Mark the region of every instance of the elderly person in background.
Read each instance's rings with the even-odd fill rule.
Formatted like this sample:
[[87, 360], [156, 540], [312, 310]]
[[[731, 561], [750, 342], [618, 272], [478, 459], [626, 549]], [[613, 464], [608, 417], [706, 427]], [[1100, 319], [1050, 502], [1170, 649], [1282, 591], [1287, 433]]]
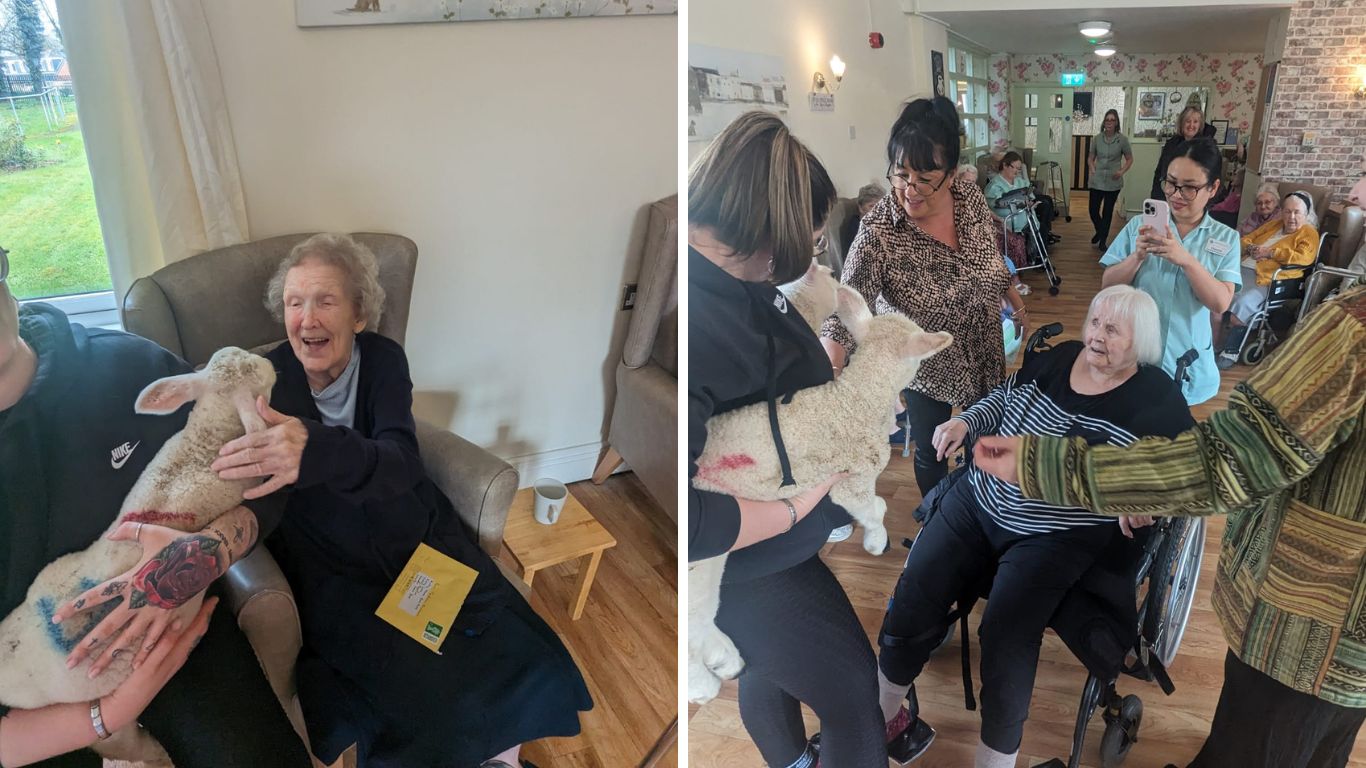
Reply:
[[[314, 755], [332, 764], [349, 745], [357, 744], [360, 767], [404, 765], [516, 766], [521, 743], [548, 736], [571, 736], [580, 732], [578, 713], [592, 704], [576, 665], [555, 633], [536, 615], [465, 529], [448, 500], [425, 474], [411, 413], [412, 385], [404, 352], [396, 342], [365, 329], [377, 324], [384, 298], [373, 253], [346, 235], [319, 234], [295, 246], [268, 285], [267, 305], [283, 323], [288, 341], [267, 354], [279, 372], [269, 407], [262, 398], [257, 407], [270, 428], [226, 444], [212, 468], [223, 478], [269, 478], [246, 495], [255, 497], [293, 485], [282, 523], [267, 543], [294, 588], [303, 629], [303, 646], [297, 665], [297, 685]], [[373, 613], [422, 542], [479, 573], [438, 655], [391, 627]]]
[[[1024, 500], [1018, 487], [973, 468], [953, 485], [916, 540], [890, 602], [879, 638], [880, 696], [885, 716], [898, 732], [913, 733], [919, 714], [899, 706], [944, 633], [946, 616], [962, 594], [995, 567], [996, 574], [981, 624], [982, 726], [976, 766], [990, 768], [1014, 766], [1028, 712], [1043, 631], [1061, 600], [1119, 534], [1132, 539], [1132, 528], [1150, 524], [1150, 518], [1106, 518], [1071, 505], [1042, 505]], [[1028, 360], [1021, 369], [977, 403], [934, 429], [933, 447], [941, 459], [957, 451], [966, 439], [983, 436], [1032, 434], [1079, 438], [1087, 444], [1128, 445], [1145, 436], [1174, 437], [1194, 424], [1180, 390], [1161, 368], [1162, 347], [1157, 306], [1149, 294], [1122, 284], [1102, 290], [1091, 302], [1079, 341], [1065, 342]], [[891, 742], [890, 755], [903, 764], [913, 757], [906, 739]]]
[[1265, 183], [1259, 186], [1255, 196], [1253, 209], [1243, 221], [1238, 225], [1237, 230], [1240, 235], [1247, 235], [1268, 222], [1278, 217], [1279, 211], [1279, 194], [1277, 185], [1273, 183]]
[[1032, 210], [1022, 210], [1012, 214], [1010, 208], [999, 203], [1000, 198], [1008, 192], [1028, 187], [1030, 183], [1025, 173], [1023, 160], [1019, 153], [1012, 151], [1007, 153], [1001, 158], [998, 174], [989, 181], [984, 190], [985, 199], [993, 215], [1006, 223], [997, 239], [1005, 238], [1001, 243], [1002, 253], [1017, 267], [1027, 266], [1028, 261], [1026, 241], [1022, 234], [1032, 216], [1037, 227], [1039, 221]]
[[974, 465], [1007, 483], [1018, 484], [1022, 496], [1056, 505], [1081, 506], [1103, 515], [1228, 515], [1211, 600], [1228, 645], [1224, 666], [1223, 685], [1208, 739], [1188, 768], [1344, 768], [1366, 715], [1366, 658], [1361, 654], [1360, 628], [1366, 619], [1366, 573], [1359, 567], [1366, 548], [1366, 502], [1362, 471], [1366, 456], [1366, 288], [1356, 288], [1317, 308], [1229, 397], [1229, 406], [1172, 440], [1143, 440], [1128, 446], [1089, 445], [1072, 437], [984, 437], [974, 447]]
[[847, 250], [851, 247], [858, 233], [862, 219], [886, 194], [884, 187], [878, 183], [874, 182], [863, 186], [858, 190], [857, 201], [858, 214], [847, 219], [842, 226], [841, 234], [841, 242]]
[[1164, 199], [1162, 184], [1167, 174], [1168, 165], [1177, 155], [1178, 149], [1183, 143], [1198, 138], [1212, 138], [1215, 131], [1213, 127], [1205, 123], [1203, 111], [1197, 106], [1188, 105], [1180, 112], [1177, 122], [1177, 133], [1164, 144], [1157, 164], [1154, 171], [1150, 197], [1156, 200]]
[[[1313, 225], [1315, 220], [1311, 197], [1304, 192], [1296, 191], [1286, 196], [1281, 204], [1279, 217], [1264, 224], [1242, 238], [1242, 287], [1235, 295], [1230, 309], [1224, 316], [1225, 322], [1233, 325], [1219, 355], [1218, 365], [1222, 370], [1230, 367], [1237, 362], [1237, 353], [1248, 324], [1264, 304], [1275, 272], [1285, 267], [1306, 266], [1315, 262], [1319, 245], [1319, 236]], [[1280, 279], [1293, 279], [1303, 275], [1303, 270], [1288, 270], [1279, 275]]]

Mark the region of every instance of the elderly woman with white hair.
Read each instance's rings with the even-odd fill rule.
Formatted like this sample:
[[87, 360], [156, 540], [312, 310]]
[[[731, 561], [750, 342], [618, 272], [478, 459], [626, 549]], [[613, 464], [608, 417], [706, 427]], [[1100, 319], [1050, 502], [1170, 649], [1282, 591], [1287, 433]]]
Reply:
[[1249, 234], [1266, 223], [1276, 218], [1279, 213], [1279, 207], [1280, 199], [1278, 187], [1275, 183], [1264, 183], [1259, 186], [1255, 196], [1253, 209], [1236, 228], [1239, 234], [1244, 236]]
[[[1025, 499], [1018, 488], [974, 468], [952, 485], [917, 539], [890, 601], [879, 638], [880, 696], [891, 731], [912, 729], [919, 713], [898, 709], [946, 629], [946, 618], [957, 599], [994, 569], [996, 573], [981, 624], [982, 726], [976, 766], [1014, 766], [1028, 713], [1043, 630], [1064, 597], [1120, 534], [1133, 539], [1133, 529], [1153, 522], [1148, 518], [1106, 518], [1080, 508], [1049, 505]], [[1028, 360], [1022, 368], [984, 398], [936, 428], [932, 442], [940, 458], [956, 451], [967, 440], [989, 435], [1078, 436], [1093, 444], [1127, 445], [1147, 436], [1173, 437], [1194, 424], [1181, 391], [1160, 366], [1163, 354], [1158, 309], [1151, 296], [1125, 284], [1104, 289], [1091, 301], [1080, 341], [1067, 341]], [[891, 740], [890, 755], [904, 764], [912, 755], [897, 754], [897, 740]]]
[[[555, 633], [536, 615], [463, 526], [450, 503], [424, 472], [412, 414], [412, 384], [404, 351], [397, 343], [366, 329], [378, 324], [384, 297], [373, 253], [346, 235], [319, 234], [297, 245], [282, 263], [268, 287], [267, 305], [284, 323], [287, 340], [267, 355], [279, 372], [270, 403], [257, 402], [268, 429], [228, 443], [212, 466], [222, 478], [262, 477], [268, 480], [245, 495], [256, 497], [293, 485], [282, 522], [267, 542], [294, 590], [303, 630], [303, 647], [297, 663], [297, 687], [314, 755], [330, 765], [353, 743], [358, 747], [359, 766], [517, 766], [521, 743], [549, 736], [573, 736], [580, 731], [578, 713], [593, 704], [576, 665]], [[419, 544], [426, 544], [478, 573], [437, 655], [374, 615]]]

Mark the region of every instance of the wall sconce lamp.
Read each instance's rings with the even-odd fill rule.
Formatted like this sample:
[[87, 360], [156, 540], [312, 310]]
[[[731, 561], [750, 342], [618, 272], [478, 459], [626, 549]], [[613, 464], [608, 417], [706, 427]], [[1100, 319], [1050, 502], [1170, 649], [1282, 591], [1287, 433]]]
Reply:
[[834, 81], [833, 87], [830, 86], [824, 74], [818, 70], [813, 74], [812, 87], [812, 93], [823, 92], [833, 95], [839, 88], [846, 69], [846, 64], [837, 54], [830, 59], [830, 68]]
[[1358, 82], [1354, 92], [1357, 98], [1366, 98], [1366, 65], [1359, 65], [1356, 69]]

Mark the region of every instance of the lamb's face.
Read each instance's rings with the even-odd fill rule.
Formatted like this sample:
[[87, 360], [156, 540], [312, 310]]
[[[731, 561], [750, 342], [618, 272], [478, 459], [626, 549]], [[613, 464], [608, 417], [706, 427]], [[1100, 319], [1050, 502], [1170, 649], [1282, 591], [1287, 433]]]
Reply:
[[860, 352], [877, 350], [876, 355], [881, 359], [886, 360], [897, 366], [897, 381], [909, 382], [914, 376], [923, 360], [937, 353], [951, 344], [953, 336], [944, 332], [926, 333], [915, 322], [901, 314], [884, 314], [875, 316], [869, 321], [867, 333], [860, 345]]
[[226, 347], [216, 352], [203, 371], [209, 389], [226, 394], [244, 391], [248, 393], [253, 402], [258, 395], [268, 397], [275, 382], [275, 371], [270, 362], [264, 358], [235, 347]]

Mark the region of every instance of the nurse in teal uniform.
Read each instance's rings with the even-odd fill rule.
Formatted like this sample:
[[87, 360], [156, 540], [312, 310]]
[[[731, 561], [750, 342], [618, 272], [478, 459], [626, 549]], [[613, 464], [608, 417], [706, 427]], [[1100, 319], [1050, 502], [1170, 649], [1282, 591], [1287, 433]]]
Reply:
[[1133, 217], [1099, 261], [1104, 268], [1102, 287], [1128, 283], [1152, 295], [1159, 308], [1164, 346], [1162, 369], [1174, 375], [1177, 358], [1192, 348], [1199, 354], [1188, 369], [1190, 380], [1181, 387], [1190, 406], [1206, 401], [1217, 394], [1220, 380], [1213, 347], [1211, 312], [1221, 316], [1229, 307], [1234, 293], [1241, 287], [1239, 234], [1208, 215], [1206, 209], [1218, 191], [1222, 164], [1218, 148], [1210, 139], [1193, 139], [1182, 144], [1160, 185], [1172, 215], [1165, 230], [1154, 230], [1143, 225], [1142, 216]]

